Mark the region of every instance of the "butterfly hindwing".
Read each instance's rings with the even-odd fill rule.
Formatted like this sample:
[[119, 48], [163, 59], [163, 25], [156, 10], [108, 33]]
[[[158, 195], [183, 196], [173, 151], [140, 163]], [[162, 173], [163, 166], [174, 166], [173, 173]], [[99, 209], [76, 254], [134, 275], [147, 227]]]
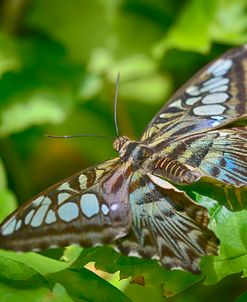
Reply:
[[[189, 167], [195, 171], [199, 176], [196, 181], [201, 178], [202, 186], [198, 185], [195, 187], [195, 191], [200, 191], [204, 194], [208, 195], [217, 200], [227, 201], [226, 205], [232, 210], [236, 210], [246, 207], [247, 189], [247, 126], [229, 128], [214, 130], [209, 132], [192, 135], [180, 141], [175, 141], [168, 146], [161, 152], [160, 157], [163, 154], [177, 162], [180, 166]], [[173, 165], [165, 166], [161, 169], [160, 167], [165, 160], [157, 160], [159, 170], [156, 168], [156, 173], [163, 177], [167, 177], [166, 172]], [[173, 169], [173, 175], [172, 179], [178, 184], [186, 184], [186, 182], [181, 182], [182, 179], [179, 175], [180, 169]]]
[[[183, 140], [176, 140], [165, 147], [162, 151], [155, 154], [153, 164], [153, 172], [171, 180], [179, 184], [184, 184], [198, 180], [200, 177], [205, 176], [212, 177], [229, 185], [242, 186], [247, 186], [247, 171], [246, 167], [247, 157], [247, 127], [243, 126], [239, 127], [215, 130], [204, 133], [195, 134], [182, 139]], [[195, 174], [190, 181], [184, 178], [188, 173]]]
[[162, 264], [169, 268], [180, 268], [195, 272], [199, 272], [199, 260], [204, 255], [212, 255], [217, 253], [218, 245], [218, 241], [212, 231], [207, 228], [208, 222], [208, 217], [207, 210], [193, 202], [184, 192], [177, 189], [167, 182], [160, 178], [150, 174], [145, 176], [135, 173], [132, 178], [130, 186], [130, 201], [132, 213], [132, 233], [125, 240], [120, 240], [119, 249], [124, 253], [130, 255], [135, 254], [135, 250], [141, 257], [149, 257], [158, 258]]
[[212, 177], [229, 185], [242, 186], [247, 186], [247, 171], [246, 167], [247, 159], [247, 127], [237, 127], [235, 128], [223, 129], [211, 131], [195, 135], [185, 138], [182, 141], [173, 143], [163, 151], [168, 151], [171, 157], [176, 156], [178, 161], [183, 164], [189, 165], [198, 168], [202, 175]]
[[[71, 244], [79, 244], [83, 246], [93, 246], [98, 244], [109, 243], [116, 239], [124, 236], [128, 233], [130, 226], [130, 216], [127, 197], [128, 178], [128, 174], [124, 167], [119, 167], [119, 163], [118, 159], [114, 159], [79, 173], [68, 179], [56, 185], [49, 188], [21, 207], [3, 222], [0, 231], [0, 247], [17, 250], [36, 250], [43, 249], [54, 246], [65, 246]], [[118, 180], [118, 186], [113, 186]], [[120, 177], [122, 181], [119, 182]]]

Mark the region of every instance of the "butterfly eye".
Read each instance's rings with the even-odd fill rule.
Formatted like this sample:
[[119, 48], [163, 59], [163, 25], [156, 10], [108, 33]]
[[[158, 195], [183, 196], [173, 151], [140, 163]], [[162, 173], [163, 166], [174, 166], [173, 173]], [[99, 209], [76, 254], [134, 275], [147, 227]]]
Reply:
[[126, 136], [123, 136], [116, 138], [113, 143], [113, 147], [118, 153], [122, 147], [123, 149], [123, 147], [125, 144], [125, 143], [129, 141], [129, 138]]

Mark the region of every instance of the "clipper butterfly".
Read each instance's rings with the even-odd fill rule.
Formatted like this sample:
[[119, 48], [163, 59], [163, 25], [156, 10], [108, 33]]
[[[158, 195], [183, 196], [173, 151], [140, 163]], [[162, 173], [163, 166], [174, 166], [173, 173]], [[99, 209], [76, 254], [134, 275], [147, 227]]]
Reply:
[[119, 137], [114, 141], [113, 148], [120, 153], [118, 157], [87, 169], [49, 188], [21, 206], [0, 225], [0, 247], [19, 251], [38, 250], [58, 246], [77, 244], [87, 247], [103, 244], [112, 244], [124, 254], [157, 259], [165, 266], [172, 269], [177, 268], [199, 273], [199, 262], [202, 256], [218, 254], [218, 239], [208, 227], [208, 211], [194, 201], [183, 188], [195, 184], [201, 181], [208, 185], [215, 185], [223, 192], [229, 208], [234, 208], [232, 200], [241, 208], [244, 202], [244, 195], [247, 184], [247, 126], [243, 126], [247, 115], [247, 47], [242, 47], [228, 52], [204, 68], [179, 90], [151, 121], [139, 141], [134, 141], [125, 136]]

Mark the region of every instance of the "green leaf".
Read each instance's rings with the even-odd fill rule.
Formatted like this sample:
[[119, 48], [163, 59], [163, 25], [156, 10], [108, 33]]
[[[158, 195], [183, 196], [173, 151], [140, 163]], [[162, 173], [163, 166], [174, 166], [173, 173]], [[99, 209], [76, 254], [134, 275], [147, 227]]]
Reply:
[[5, 257], [0, 254], [0, 278], [10, 279], [15, 281], [20, 280], [27, 280], [34, 277], [41, 277], [41, 274], [40, 274], [30, 266], [27, 264], [16, 261], [10, 258]]
[[[155, 15], [150, 18], [144, 17], [148, 12], [140, 12], [138, 17], [130, 14], [126, 13], [124, 9], [119, 1], [102, 1], [98, 0], [91, 2], [80, 2], [73, 0], [68, 3], [56, 0], [51, 3], [46, 0], [36, 0], [29, 15], [28, 21], [31, 26], [36, 26], [58, 40], [68, 50], [73, 59], [80, 62], [86, 63], [90, 76], [88, 79], [84, 80], [79, 90], [79, 96], [86, 100], [98, 94], [102, 88], [106, 76], [110, 83], [115, 83], [117, 72], [121, 73], [120, 95], [125, 99], [137, 100], [144, 102], [157, 102], [166, 97], [170, 91], [171, 83], [169, 76], [161, 76], [157, 62], [151, 58], [147, 45], [153, 45], [156, 41], [156, 37], [162, 35], [163, 29], [155, 21]], [[82, 11], [87, 17], [87, 26], [81, 26], [81, 19], [79, 16]], [[133, 39], [133, 36], [138, 36], [138, 39]], [[53, 24], [60, 24], [59, 28]], [[166, 15], [162, 16], [165, 20]], [[156, 14], [161, 13], [158, 10]], [[49, 10], [46, 9], [48, 4]], [[100, 74], [102, 78], [98, 77]]]
[[[148, 53], [147, 45], [151, 45], [156, 41], [157, 37], [162, 35], [163, 31], [162, 27], [155, 20], [156, 14], [160, 14], [161, 10], [157, 11], [151, 18], [146, 16], [151, 11], [147, 11], [146, 14], [142, 11], [137, 15], [128, 14], [124, 9], [121, 1], [103, 1], [99, 0], [91, 1], [82, 1], [72, 0], [69, 2], [54, 0], [51, 2], [47, 0], [36, 0], [33, 5], [28, 16], [28, 22], [29, 26], [37, 28], [47, 33], [56, 40], [61, 42], [70, 53], [73, 58], [80, 62], [84, 62], [89, 59], [94, 50], [99, 49], [106, 48], [117, 54], [120, 59], [139, 52]], [[165, 14], [160, 16], [164, 22], [166, 18]], [[163, 5], [165, 11], [167, 5]], [[81, 19], [83, 15], [86, 19]], [[138, 39], [133, 39], [133, 37], [138, 37]]]
[[0, 117], [2, 121], [0, 128], [0, 136], [4, 136], [9, 135], [13, 133], [22, 131], [27, 128], [33, 125], [37, 125], [50, 122], [55, 123], [60, 123], [65, 119], [66, 113], [58, 102], [53, 102], [62, 96], [56, 95], [56, 96], [51, 93], [49, 93], [42, 91], [35, 91], [29, 94], [31, 95], [22, 96], [25, 101], [20, 102], [11, 104], [6, 108], [0, 108]]
[[6, 174], [5, 171], [2, 160], [0, 158], [0, 188], [1, 190], [6, 188], [7, 184]]
[[7, 189], [7, 180], [5, 170], [2, 162], [0, 159], [0, 222], [9, 214], [14, 211], [17, 206], [16, 198], [15, 197], [13, 193]]
[[[236, 211], [247, 208], [247, 186], [237, 187], [231, 186], [223, 182], [211, 177], [202, 177], [199, 181], [194, 184], [186, 186], [180, 186], [181, 189], [186, 191], [193, 198], [195, 197], [193, 196], [198, 194], [199, 201], [200, 199], [200, 195], [209, 197], [213, 200], [218, 202], [220, 205], [224, 206], [233, 211]], [[206, 204], [208, 202], [205, 200]]]
[[[56, 301], [57, 302], [72, 302], [75, 300], [72, 300], [72, 299], [69, 295], [65, 289], [61, 284], [57, 283], [56, 283], [53, 289], [54, 298], [54, 302]], [[83, 302], [82, 299], [81, 302]]]
[[70, 270], [66, 270], [61, 273], [55, 273], [49, 275], [49, 280], [61, 283], [71, 297], [82, 299], [89, 301], [100, 302], [107, 301], [105, 302], [112, 301], [127, 302], [131, 302], [123, 293], [103, 279], [98, 276], [92, 272], [84, 268], [79, 269], [81, 270], [74, 271]]
[[34, 125], [40, 125], [46, 123], [60, 123], [64, 121], [75, 98], [76, 85], [78, 84], [80, 78], [83, 74], [83, 67], [76, 65], [70, 61], [65, 51], [62, 46], [48, 39], [47, 37], [39, 35], [33, 35], [21, 40], [12, 37], [12, 43], [16, 45], [16, 50], [21, 61], [21, 65], [19, 69], [14, 72], [12, 71], [4, 74], [0, 81], [0, 118], [1, 122], [0, 127], [0, 136], [5, 136], [22, 131]]
[[12, 192], [6, 189], [0, 189], [0, 222], [5, 218], [12, 212], [16, 209], [17, 205], [16, 198]]
[[0, 250], [0, 252], [1, 262], [10, 261], [14, 261], [20, 264], [26, 265], [37, 272], [42, 275], [44, 275], [61, 271], [69, 267], [70, 266], [70, 262], [66, 262], [60, 261], [40, 255], [40, 254], [30, 252], [26, 253], [18, 253], [10, 251]]
[[177, 48], [185, 50], [204, 52], [208, 51], [210, 46], [210, 25], [215, 15], [217, 6], [217, 1], [213, 0], [191, 0], [186, 3], [174, 25], [169, 32], [165, 37], [155, 48], [155, 55], [160, 56], [169, 48]]
[[143, 78], [139, 78], [139, 79], [121, 83], [120, 89], [120, 95], [125, 99], [129, 99], [133, 101], [136, 101], [144, 103], [159, 103], [161, 99], [166, 98], [171, 87], [169, 78], [164, 76], [158, 75], [152, 75], [149, 77]]
[[206, 206], [210, 205], [212, 208], [212, 217], [210, 224], [212, 229], [220, 240], [220, 252], [218, 256], [213, 256], [202, 258], [201, 265], [202, 271], [206, 276], [204, 284], [208, 285], [216, 283], [226, 276], [237, 273], [242, 273], [243, 278], [247, 276], [247, 254], [246, 250], [247, 242], [247, 238], [246, 234], [247, 230], [247, 226], [246, 222], [247, 218], [247, 210], [242, 210], [237, 212], [233, 212], [222, 206], [215, 207], [215, 201], [208, 199], [210, 198], [202, 197], [200, 203]]
[[218, 0], [218, 6], [217, 13], [214, 20], [210, 27], [210, 34], [214, 40], [221, 43], [225, 43], [238, 44], [240, 45], [246, 43], [247, 37], [247, 26], [246, 19], [247, 15], [246, 10], [246, 0]]
[[247, 28], [246, 19], [247, 15], [246, 10], [246, 1], [242, 0], [191, 0], [186, 3], [176, 21], [164, 38], [154, 47], [154, 52], [156, 56], [160, 57], [170, 48], [176, 48], [187, 51], [208, 52], [213, 41], [222, 43], [241, 44], [246, 42], [247, 34]]
[[[119, 96], [124, 100], [130, 99], [136, 101], [152, 103], [158, 102], [168, 96], [171, 88], [171, 80], [168, 76], [163, 74], [162, 77], [158, 72], [158, 65], [153, 59], [141, 53], [130, 56], [122, 60], [116, 61], [110, 53], [105, 49], [98, 49], [94, 51], [88, 67], [89, 71], [94, 74], [106, 74], [108, 81], [114, 84], [119, 71], [120, 74]], [[92, 83], [95, 88], [95, 91], [99, 90], [99, 85], [101, 85], [102, 87], [103, 79], [99, 82], [99, 77], [92, 76], [88, 79], [95, 79]], [[82, 97], [84, 94], [84, 90], [82, 90]]]
[[7, 285], [8, 284], [0, 283], [0, 290], [1, 302], [21, 302], [19, 301], [32, 302], [73, 302], [72, 298], [70, 297], [64, 288], [60, 284], [56, 284], [53, 290], [54, 291], [51, 291], [47, 288], [43, 287], [35, 288], [29, 288], [25, 289]]
[[[111, 247], [99, 247], [91, 249], [83, 249], [80, 256], [73, 264], [72, 267], [76, 269], [82, 267], [89, 262], [95, 262], [95, 268], [105, 271], [112, 274], [120, 270], [120, 279], [131, 276], [134, 281], [137, 278], [142, 277], [146, 286], [152, 286], [163, 285], [164, 291], [164, 295], [168, 296], [172, 296], [204, 278], [203, 276], [193, 275], [189, 273], [180, 271], [171, 271], [166, 269], [158, 264], [157, 261], [151, 260], [146, 260], [133, 257], [127, 257], [115, 252]], [[78, 247], [74, 247], [66, 252], [66, 257], [70, 258], [70, 252], [73, 256], [74, 250], [82, 249]]]
[[247, 292], [244, 293], [235, 300], [235, 302], [246, 302], [247, 300]]
[[16, 71], [20, 69], [21, 65], [21, 61], [17, 50], [17, 46], [15, 42], [11, 38], [4, 34], [0, 33], [0, 80], [4, 73], [11, 71]]

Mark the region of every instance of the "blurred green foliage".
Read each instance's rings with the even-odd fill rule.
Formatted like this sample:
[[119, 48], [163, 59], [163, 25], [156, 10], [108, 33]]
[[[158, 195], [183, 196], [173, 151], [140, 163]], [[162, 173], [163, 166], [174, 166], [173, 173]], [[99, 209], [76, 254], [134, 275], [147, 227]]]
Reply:
[[[95, 139], [53, 140], [46, 138], [45, 134], [64, 135], [68, 134], [91, 133], [115, 136], [113, 117], [113, 103], [116, 75], [121, 73], [118, 103], [118, 119], [121, 133], [138, 139], [147, 124], [172, 93], [202, 66], [232, 46], [240, 45], [247, 42], [247, 4], [245, 0], [103, 0], [63, 0], [2, 0], [0, 6], [0, 220], [16, 207], [17, 202], [22, 203], [49, 185], [91, 165], [116, 156], [109, 141]], [[246, 250], [247, 243], [246, 230], [247, 211], [232, 213], [210, 201], [197, 197], [199, 201], [210, 209], [212, 215], [211, 226], [222, 240], [221, 256], [204, 258], [202, 262], [203, 276], [196, 276], [183, 272], [171, 272], [159, 267], [156, 262], [123, 257], [110, 250], [83, 250], [71, 247], [65, 251], [63, 262], [32, 253], [21, 255], [0, 251], [0, 294], [2, 301], [88, 301], [150, 301], [163, 301], [162, 295], [171, 296], [200, 281], [206, 275], [205, 284], [213, 284], [229, 274], [247, 272]], [[176, 302], [217, 300], [232, 301], [243, 292], [237, 301], [246, 301], [246, 284], [237, 277], [225, 279], [213, 287], [203, 287], [199, 284], [167, 300]], [[111, 284], [82, 267], [89, 261], [95, 261], [98, 268], [113, 273], [121, 269], [122, 277], [144, 275], [147, 287], [123, 284], [112, 278]], [[117, 290], [114, 286], [121, 288], [126, 295]], [[65, 283], [69, 278], [73, 284]]]

